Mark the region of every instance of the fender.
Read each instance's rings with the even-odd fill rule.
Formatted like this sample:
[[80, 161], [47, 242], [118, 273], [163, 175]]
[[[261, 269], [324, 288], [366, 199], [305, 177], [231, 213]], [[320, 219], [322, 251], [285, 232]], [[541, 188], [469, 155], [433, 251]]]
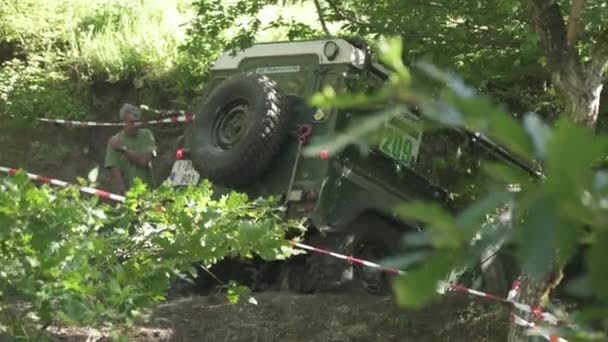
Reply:
[[[350, 224], [361, 215], [370, 212], [389, 219], [405, 229], [419, 229], [419, 224], [415, 221], [404, 218], [396, 214], [396, 209], [399, 205], [413, 201], [431, 199], [426, 197], [443, 198], [445, 194], [438, 188], [428, 196], [421, 196], [420, 190], [429, 195], [427, 188], [431, 184], [424, 184], [417, 182], [416, 186], [410, 187], [411, 192], [400, 191], [395, 187], [380, 181], [368, 171], [362, 168], [350, 166], [339, 161], [334, 161], [332, 165], [334, 172], [326, 181], [320, 195], [318, 209], [311, 218], [313, 225], [324, 231], [331, 232], [344, 232], [348, 230]], [[378, 163], [373, 170], [378, 172]], [[426, 189], [415, 189], [421, 187], [422, 186]], [[411, 179], [408, 175], [407, 179]]]

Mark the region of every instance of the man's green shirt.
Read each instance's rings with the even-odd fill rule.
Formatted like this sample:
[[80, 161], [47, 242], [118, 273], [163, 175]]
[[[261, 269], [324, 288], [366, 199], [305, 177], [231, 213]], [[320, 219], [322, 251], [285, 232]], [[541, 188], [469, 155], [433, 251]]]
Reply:
[[[152, 181], [151, 168], [139, 166], [128, 160], [124, 154], [111, 147], [108, 142], [106, 151], [105, 162], [105, 168], [118, 167], [121, 172], [124, 181], [127, 188], [131, 187], [135, 178], [139, 178], [149, 185], [152, 185]], [[127, 146], [128, 149], [140, 152], [149, 152], [156, 155], [156, 148], [154, 136], [150, 130], [146, 129], [139, 129], [137, 136], [128, 136], [123, 130], [116, 134], [121, 143]]]

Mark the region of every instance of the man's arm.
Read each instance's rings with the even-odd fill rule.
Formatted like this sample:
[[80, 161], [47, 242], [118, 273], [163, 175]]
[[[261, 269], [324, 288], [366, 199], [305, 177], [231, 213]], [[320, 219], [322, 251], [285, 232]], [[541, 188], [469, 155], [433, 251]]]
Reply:
[[104, 161], [104, 167], [110, 170], [111, 181], [111, 185], [114, 191], [118, 193], [123, 194], [126, 190], [126, 186], [119, 167], [119, 155], [113, 146], [114, 142], [116, 141], [116, 137], [112, 137], [107, 144], [105, 160]]
[[126, 187], [121, 173], [118, 167], [112, 167], [111, 170], [111, 177], [114, 189], [120, 194], [124, 194], [126, 190]]
[[142, 167], [148, 167], [148, 166], [150, 162], [153, 158], [153, 153], [151, 152], [140, 152], [133, 150], [129, 149], [125, 149], [124, 153], [128, 160]]
[[138, 148], [138, 150], [134, 150], [128, 149], [124, 151], [125, 155], [129, 160], [142, 167], [148, 167], [153, 158], [156, 156], [156, 145], [154, 137], [151, 131], [147, 130], [142, 130], [141, 132], [143, 135], [143, 143]]
[[145, 142], [144, 143], [145, 147], [143, 151], [139, 151], [127, 148], [127, 146], [122, 143], [117, 136], [110, 138], [109, 145], [118, 151], [124, 154], [128, 161], [132, 162], [141, 167], [148, 167], [151, 160], [155, 157], [155, 153], [156, 149], [155, 140], [151, 132], [145, 134]]

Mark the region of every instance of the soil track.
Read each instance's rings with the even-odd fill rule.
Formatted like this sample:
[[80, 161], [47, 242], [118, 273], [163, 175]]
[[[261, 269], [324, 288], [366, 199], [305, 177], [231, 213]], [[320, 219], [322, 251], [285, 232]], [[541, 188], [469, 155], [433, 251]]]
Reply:
[[[203, 297], [197, 296], [178, 299], [159, 306], [151, 313], [148, 319], [129, 332], [129, 341], [177, 342], [188, 341], [292, 341], [297, 342], [322, 341], [505, 341], [508, 320], [507, 310], [496, 303], [481, 302], [474, 298], [456, 294], [445, 296], [426, 308], [418, 310], [407, 310], [399, 308], [390, 298], [382, 298], [361, 294], [330, 294], [298, 295], [282, 292], [254, 293], [257, 305], [251, 304], [244, 300], [234, 305], [229, 304], [222, 294]], [[55, 328], [51, 330], [55, 341], [69, 342], [105, 339], [99, 332], [82, 329]]]

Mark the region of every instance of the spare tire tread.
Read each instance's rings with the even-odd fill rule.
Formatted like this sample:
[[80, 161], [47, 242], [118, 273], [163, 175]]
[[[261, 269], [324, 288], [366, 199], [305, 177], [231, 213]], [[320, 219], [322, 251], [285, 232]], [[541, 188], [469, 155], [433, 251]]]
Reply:
[[[287, 100], [274, 81], [266, 76], [251, 72], [236, 75], [226, 80], [216, 88], [202, 106], [200, 113], [213, 112], [214, 108], [218, 106], [218, 98], [223, 97], [227, 90], [239, 83], [248, 88], [258, 96], [264, 96], [264, 107], [251, 109], [259, 113], [249, 113], [254, 116], [249, 128], [254, 132], [238, 151], [227, 150], [223, 152], [230, 161], [223, 163], [208, 162], [205, 155], [193, 155], [193, 161], [201, 176], [221, 185], [235, 186], [244, 185], [253, 181], [269, 166], [278, 152], [287, 133], [290, 121], [287, 105]], [[199, 122], [198, 126], [208, 124], [209, 117]], [[194, 127], [197, 127], [196, 118]], [[192, 141], [197, 141], [195, 136]]]

